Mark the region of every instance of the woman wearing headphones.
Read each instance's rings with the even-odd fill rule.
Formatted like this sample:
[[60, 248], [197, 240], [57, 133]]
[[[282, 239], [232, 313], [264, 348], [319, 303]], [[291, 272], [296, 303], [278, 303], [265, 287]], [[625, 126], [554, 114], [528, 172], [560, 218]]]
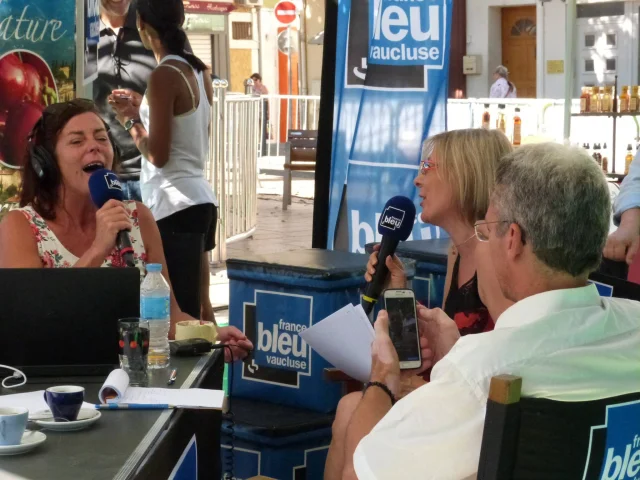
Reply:
[[137, 24], [144, 47], [152, 51], [159, 64], [151, 75], [144, 98], [129, 90], [116, 90], [109, 99], [118, 119], [130, 133], [142, 155], [141, 188], [143, 202], [150, 208], [163, 235], [180, 234], [203, 234], [204, 246], [201, 259], [201, 316], [203, 320], [215, 320], [209, 297], [209, 265], [208, 252], [214, 249], [217, 217], [217, 200], [204, 174], [205, 163], [209, 157], [209, 129], [213, 90], [205, 64], [192, 54], [185, 51], [187, 38], [182, 26], [185, 16], [182, 0], [138, 0], [137, 5]]
[[[0, 268], [124, 267], [115, 247], [117, 232], [128, 229], [134, 251], [135, 264], [143, 277], [146, 263], [158, 263], [163, 265], [163, 273], [169, 283], [162, 244], [157, 225], [149, 209], [135, 201], [119, 202], [111, 199], [98, 210], [90, 198], [89, 181], [92, 172], [101, 168], [113, 169], [117, 159], [107, 126], [100, 117], [94, 103], [89, 100], [78, 99], [48, 106], [30, 137], [30, 156], [23, 169], [19, 208], [8, 213], [0, 224]], [[217, 329], [222, 341], [236, 345], [234, 357], [243, 358], [252, 345], [241, 332], [233, 327]], [[174, 334], [176, 321], [193, 319], [181, 311], [172, 292], [171, 297], [171, 339]]]

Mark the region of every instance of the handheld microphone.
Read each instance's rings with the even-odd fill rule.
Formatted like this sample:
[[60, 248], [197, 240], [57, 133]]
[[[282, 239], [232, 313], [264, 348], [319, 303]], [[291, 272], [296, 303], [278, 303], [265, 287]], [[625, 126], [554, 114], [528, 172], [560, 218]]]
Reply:
[[[89, 180], [89, 188], [91, 197], [94, 204], [100, 209], [108, 200], [113, 199], [119, 201], [123, 201], [124, 197], [120, 181], [116, 174], [109, 170], [103, 168], [92, 173]], [[122, 259], [128, 267], [135, 267], [132, 244], [127, 230], [123, 230], [117, 233], [116, 242], [116, 247]]]
[[381, 245], [378, 254], [378, 263], [372, 279], [367, 285], [361, 304], [366, 314], [370, 314], [382, 291], [389, 272], [385, 262], [386, 257], [394, 254], [399, 242], [407, 240], [413, 228], [416, 214], [416, 208], [412, 200], [403, 196], [397, 196], [390, 199], [386, 204], [378, 224], [378, 233], [382, 235]]

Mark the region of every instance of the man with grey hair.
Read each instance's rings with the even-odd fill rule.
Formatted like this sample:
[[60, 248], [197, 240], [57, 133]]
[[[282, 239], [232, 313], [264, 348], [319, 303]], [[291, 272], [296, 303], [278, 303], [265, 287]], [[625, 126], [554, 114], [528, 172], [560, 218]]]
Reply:
[[[494, 375], [509, 374], [523, 377], [522, 396], [574, 402], [613, 397], [640, 391], [640, 302], [600, 297], [595, 286], [588, 283], [588, 275], [598, 267], [609, 228], [610, 199], [605, 177], [594, 161], [582, 151], [554, 144], [522, 146], [502, 161], [486, 218], [476, 223], [476, 235], [481, 242], [476, 255], [491, 259], [491, 265], [480, 261], [481, 268], [493, 268], [504, 295], [515, 303], [500, 315], [494, 331], [460, 338], [454, 322], [438, 309], [419, 308], [421, 336], [426, 337], [433, 352], [431, 382], [395, 403], [401, 380], [398, 358], [388, 334], [388, 316], [383, 310], [377, 318], [370, 380], [347, 428], [343, 479], [464, 479], [476, 477], [490, 380]], [[529, 478], [546, 478], [545, 465], [535, 465]], [[575, 473], [562, 478], [579, 478]]]

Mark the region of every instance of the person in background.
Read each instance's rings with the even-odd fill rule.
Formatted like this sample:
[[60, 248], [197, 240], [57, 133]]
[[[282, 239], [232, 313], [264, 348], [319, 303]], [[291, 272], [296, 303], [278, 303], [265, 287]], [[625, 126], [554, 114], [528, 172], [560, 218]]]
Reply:
[[266, 86], [262, 83], [262, 78], [260, 74], [258, 73], [253, 73], [250, 78], [254, 81], [253, 88], [253, 93], [259, 95], [268, 95], [268, 90]]
[[501, 65], [496, 68], [493, 77], [495, 79], [490, 91], [490, 98], [517, 98], [517, 92], [516, 87], [509, 79], [509, 73], [507, 68]]
[[[46, 107], [39, 125], [35, 127], [29, 146], [43, 148], [49, 157], [42, 178], [36, 173], [32, 156], [24, 165], [20, 194], [20, 208], [9, 212], [0, 224], [0, 268], [52, 268], [125, 267], [114, 245], [118, 231], [128, 230], [134, 250], [134, 259], [142, 281], [147, 263], [161, 263], [163, 275], [170, 284], [161, 238], [155, 221], [149, 209], [139, 202], [109, 200], [98, 210], [90, 197], [89, 180], [92, 172], [101, 168], [113, 169], [115, 160], [113, 146], [108, 133], [109, 129], [92, 101], [83, 98]], [[233, 346], [235, 358], [243, 358], [252, 347], [251, 342], [235, 327], [218, 328], [218, 339]], [[170, 309], [171, 317], [170, 339], [174, 337], [176, 322], [193, 319], [181, 311], [172, 292]]]
[[108, 101], [109, 97], [115, 89], [128, 89], [141, 95], [146, 89], [149, 78], [157, 63], [153, 53], [144, 48], [137, 29], [136, 20], [135, 2], [131, 0], [101, 0], [100, 9], [100, 30], [98, 72], [98, 77], [93, 86], [94, 98], [101, 116], [109, 126], [113, 137], [121, 152], [119, 177], [121, 178], [125, 199], [142, 201], [140, 187], [141, 155], [132, 138], [122, 125], [117, 121], [116, 116]]
[[[347, 429], [343, 469], [333, 478], [345, 480], [448, 479], [476, 479], [491, 377], [505, 373], [522, 377], [522, 396], [569, 402], [590, 401], [638, 392], [640, 373], [640, 302], [623, 299], [601, 298], [595, 285], [587, 283], [589, 274], [599, 266], [610, 223], [611, 206], [608, 186], [599, 166], [582, 150], [551, 143], [521, 146], [498, 165], [495, 187], [485, 219], [475, 225], [481, 253], [489, 257], [504, 296], [515, 303], [498, 317], [495, 331], [461, 337], [450, 319], [439, 309], [418, 308], [422, 346], [428, 345], [431, 356], [421, 369], [434, 362], [431, 381], [394, 404], [402, 382], [397, 354], [389, 337], [387, 312], [382, 311], [376, 320], [370, 381]], [[548, 465], [533, 458], [522, 465], [527, 478], [543, 479], [549, 474]], [[589, 223], [583, 218], [588, 210]]]
[[630, 166], [629, 173], [621, 184], [620, 191], [614, 202], [614, 222], [619, 225], [617, 230], [609, 236], [604, 251], [605, 258], [616, 261], [625, 261], [629, 266], [633, 263], [640, 245], [640, 155], [637, 154]]
[[[512, 147], [506, 136], [497, 130], [467, 129], [442, 133], [428, 139], [423, 146], [422, 159], [419, 172], [414, 182], [419, 191], [422, 221], [443, 228], [451, 238], [451, 244], [449, 249], [443, 309], [462, 335], [480, 333], [494, 330], [494, 320], [512, 303], [504, 298], [490, 268], [479, 268], [488, 258], [477, 254], [478, 239], [475, 234], [474, 223], [485, 218], [495, 180], [495, 175], [503, 157], [512, 151]], [[343, 457], [346, 428], [362, 397], [358, 392], [344, 396], [339, 403], [333, 427], [333, 436], [327, 459], [325, 474], [327, 480], [339, 478]], [[407, 280], [401, 261], [395, 256], [386, 258], [386, 264], [390, 271], [388, 288], [406, 288]], [[405, 375], [401, 395], [405, 395], [425, 382], [415, 375]], [[376, 246], [369, 259], [365, 279], [370, 282], [376, 266], [379, 246]]]
[[115, 90], [109, 99], [118, 120], [126, 129], [142, 154], [141, 189], [143, 202], [150, 208], [161, 232], [168, 234], [201, 234], [204, 238], [204, 248], [201, 258], [201, 320], [215, 321], [209, 294], [210, 271], [209, 266], [209, 253], [215, 246], [218, 202], [210, 184], [205, 177], [204, 168], [209, 159], [209, 132], [213, 94], [210, 74], [201, 60], [186, 51], [187, 37], [182, 27], [185, 17], [182, 0], [137, 0], [137, 25], [144, 47], [152, 51], [159, 65], [152, 73], [144, 97], [129, 89]]

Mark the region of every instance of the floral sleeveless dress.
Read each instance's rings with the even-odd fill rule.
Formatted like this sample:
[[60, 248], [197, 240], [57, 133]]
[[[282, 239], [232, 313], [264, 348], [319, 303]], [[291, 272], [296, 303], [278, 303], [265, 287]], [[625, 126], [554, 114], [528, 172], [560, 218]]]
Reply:
[[[78, 257], [69, 252], [58, 239], [42, 218], [31, 205], [16, 210], [22, 212], [28, 221], [37, 243], [39, 255], [44, 268], [70, 268], [78, 261]], [[125, 207], [130, 215], [133, 227], [130, 233], [130, 238], [134, 251], [134, 259], [136, 266], [140, 271], [141, 281], [144, 277], [146, 265], [146, 254], [142, 240], [139, 224], [138, 213], [135, 201], [124, 201]], [[115, 247], [110, 255], [106, 257], [102, 267], [126, 267]]]

